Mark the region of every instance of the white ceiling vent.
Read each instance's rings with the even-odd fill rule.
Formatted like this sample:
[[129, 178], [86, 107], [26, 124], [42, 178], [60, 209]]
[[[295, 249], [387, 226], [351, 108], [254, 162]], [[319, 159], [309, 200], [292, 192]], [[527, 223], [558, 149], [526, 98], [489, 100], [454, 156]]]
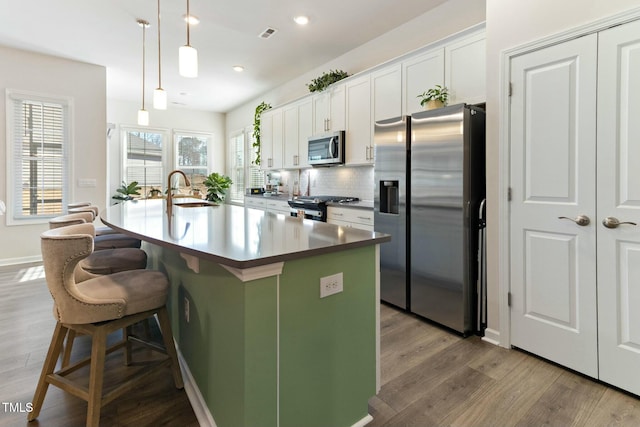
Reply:
[[267, 39], [274, 35], [277, 31], [277, 29], [271, 27], [267, 27], [262, 33], [260, 33], [258, 37], [263, 39]]

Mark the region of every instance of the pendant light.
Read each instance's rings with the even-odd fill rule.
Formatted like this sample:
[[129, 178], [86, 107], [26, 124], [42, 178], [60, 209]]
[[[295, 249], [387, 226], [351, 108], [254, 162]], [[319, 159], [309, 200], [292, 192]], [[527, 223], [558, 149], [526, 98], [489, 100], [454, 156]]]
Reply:
[[160, 16], [160, 0], [157, 0], [157, 17], [158, 39], [158, 87], [154, 91], [153, 99], [153, 103], [154, 109], [163, 110], [167, 110], [167, 93], [163, 90], [161, 82], [161, 45]]
[[[197, 50], [190, 45], [190, 23], [188, 18], [187, 23], [187, 44], [179, 48], [179, 74], [184, 77], [193, 78], [198, 77], [198, 59]], [[190, 18], [190, 5], [189, 0], [187, 0], [187, 17]]]
[[142, 19], [138, 19], [137, 22], [142, 28], [142, 108], [138, 112], [138, 125], [143, 126], [147, 126], [149, 123], [149, 114], [145, 107], [145, 49], [146, 33], [146, 29], [149, 25], [149, 23]]

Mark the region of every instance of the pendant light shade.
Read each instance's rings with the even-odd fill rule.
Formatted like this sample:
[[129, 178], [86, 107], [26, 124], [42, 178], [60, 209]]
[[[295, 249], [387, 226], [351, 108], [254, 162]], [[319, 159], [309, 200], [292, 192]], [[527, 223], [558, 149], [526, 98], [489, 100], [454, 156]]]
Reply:
[[145, 110], [145, 51], [146, 33], [146, 29], [149, 24], [146, 20], [138, 19], [137, 22], [142, 28], [142, 106], [138, 113], [138, 125], [143, 126], [147, 126], [149, 123], [149, 115], [147, 110]]
[[198, 76], [198, 54], [196, 49], [188, 45], [179, 47], [179, 72], [181, 76], [189, 78], [194, 78]]
[[[193, 78], [198, 77], [198, 57], [197, 50], [190, 45], [190, 23], [187, 19], [187, 44], [179, 48], [179, 74], [184, 77]], [[190, 2], [187, 0], [187, 17], [190, 17]]]
[[138, 125], [143, 126], [148, 126], [149, 124], [149, 113], [148, 111], [144, 109], [140, 109], [138, 112], [138, 116], [137, 121]]
[[163, 90], [161, 82], [161, 36], [160, 23], [161, 19], [160, 12], [160, 0], [157, 0], [157, 17], [158, 39], [158, 87], [154, 90], [153, 99], [153, 103], [154, 109], [163, 110], [167, 110], [167, 93]]

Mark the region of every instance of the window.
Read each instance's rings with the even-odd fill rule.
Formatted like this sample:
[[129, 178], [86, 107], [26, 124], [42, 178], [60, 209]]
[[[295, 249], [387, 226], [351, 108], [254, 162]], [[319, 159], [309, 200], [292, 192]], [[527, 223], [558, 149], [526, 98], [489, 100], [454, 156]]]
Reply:
[[176, 168], [182, 170], [189, 178], [192, 190], [198, 189], [203, 195], [206, 194], [206, 189], [203, 184], [203, 182], [209, 174], [209, 148], [212, 137], [210, 134], [206, 134], [180, 131], [175, 131], [174, 135], [175, 149]]
[[164, 189], [165, 184], [164, 180], [166, 176], [163, 165], [165, 140], [165, 133], [161, 131], [155, 131], [148, 129], [127, 129], [123, 129], [125, 150], [124, 169], [124, 180], [128, 184], [136, 180], [141, 188], [140, 193], [142, 197], [146, 197], [149, 193], [152, 187], [158, 189]]
[[255, 139], [253, 136], [252, 127], [248, 127], [246, 133], [247, 137], [246, 152], [250, 154], [247, 157], [247, 188], [262, 188], [265, 184], [265, 174], [255, 162], [257, 156], [256, 149], [253, 145]]
[[8, 179], [8, 198], [11, 214], [8, 218], [8, 224], [15, 224], [45, 221], [64, 212], [69, 198], [69, 157], [71, 152], [70, 125], [72, 102], [67, 98], [50, 98], [11, 90], [7, 90], [7, 127], [9, 136], [7, 161]]
[[244, 159], [245, 158], [244, 147], [245, 136], [243, 132], [240, 131], [232, 135], [230, 141], [230, 151], [231, 155], [230, 170], [230, 177], [233, 183], [229, 190], [229, 201], [238, 203], [242, 203], [244, 199], [245, 164]]

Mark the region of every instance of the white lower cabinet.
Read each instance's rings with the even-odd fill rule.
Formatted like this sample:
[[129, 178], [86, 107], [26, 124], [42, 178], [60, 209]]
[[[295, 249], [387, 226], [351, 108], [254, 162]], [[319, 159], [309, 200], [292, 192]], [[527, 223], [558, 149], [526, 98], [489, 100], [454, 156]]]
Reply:
[[273, 213], [281, 213], [289, 215], [290, 213], [290, 207], [287, 200], [270, 200], [267, 197], [266, 204], [266, 211]]
[[245, 197], [245, 207], [259, 209], [266, 209], [266, 201], [264, 198], [254, 197]]
[[330, 206], [327, 209], [327, 222], [332, 224], [372, 231], [374, 230], [373, 210], [354, 208], [346, 208]]

